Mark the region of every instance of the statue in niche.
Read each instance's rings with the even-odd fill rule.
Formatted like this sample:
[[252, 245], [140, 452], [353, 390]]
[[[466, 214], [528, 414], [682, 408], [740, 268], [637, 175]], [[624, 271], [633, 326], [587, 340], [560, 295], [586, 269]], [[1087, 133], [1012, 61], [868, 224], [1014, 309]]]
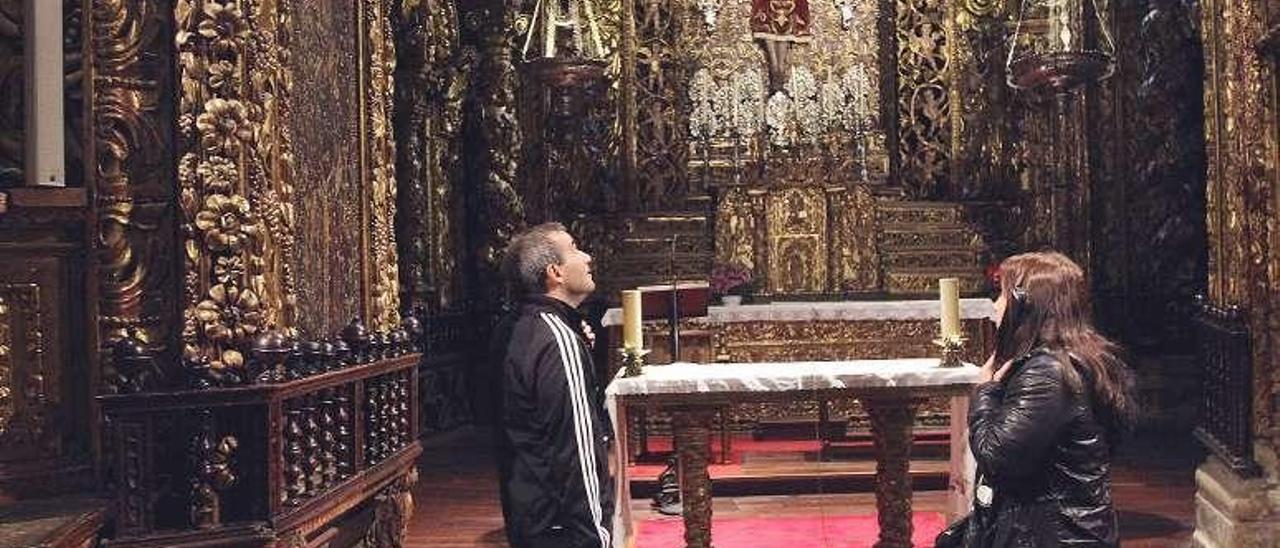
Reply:
[[782, 90], [789, 76], [790, 68], [790, 49], [793, 44], [810, 42], [812, 38], [810, 27], [811, 21], [808, 0], [752, 0], [750, 27], [754, 39], [759, 40], [764, 48], [769, 68], [770, 93], [774, 93]]

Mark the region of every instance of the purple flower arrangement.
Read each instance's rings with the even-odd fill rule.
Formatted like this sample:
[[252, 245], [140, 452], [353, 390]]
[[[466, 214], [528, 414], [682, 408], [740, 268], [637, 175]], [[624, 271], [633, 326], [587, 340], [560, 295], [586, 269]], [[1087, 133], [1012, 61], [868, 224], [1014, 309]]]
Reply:
[[720, 295], [743, 295], [750, 292], [753, 280], [751, 271], [740, 263], [714, 265], [709, 276], [709, 285], [713, 294]]

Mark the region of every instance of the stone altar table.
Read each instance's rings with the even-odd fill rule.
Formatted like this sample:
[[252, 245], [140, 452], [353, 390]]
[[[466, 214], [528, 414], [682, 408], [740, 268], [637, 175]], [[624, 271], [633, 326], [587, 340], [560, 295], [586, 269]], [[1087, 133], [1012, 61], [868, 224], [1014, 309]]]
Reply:
[[[770, 363], [910, 358], [939, 355], [939, 349], [932, 342], [939, 330], [940, 302], [936, 300], [890, 300], [786, 302], [732, 306], [710, 306], [707, 316], [681, 320], [681, 356], [683, 362]], [[854, 418], [861, 428], [871, 419], [855, 400], [846, 397], [829, 400], [751, 402], [725, 407], [720, 427], [723, 453], [727, 453], [732, 425], [750, 428], [766, 420], [798, 420], [817, 421], [824, 446], [829, 442], [828, 421], [833, 416]], [[961, 359], [981, 364], [994, 347], [994, 306], [990, 299], [961, 298], [961, 329], [967, 340], [961, 352]], [[665, 413], [646, 413], [642, 408], [630, 418], [635, 423], [630, 458], [648, 454], [648, 433], [663, 432], [669, 423]], [[648, 364], [670, 363], [666, 321], [645, 321], [646, 347], [654, 352], [647, 357]], [[952, 413], [946, 398], [935, 398], [921, 405], [916, 417], [918, 426], [945, 428]], [[611, 374], [619, 368], [617, 348], [621, 345], [621, 309], [610, 309], [601, 320], [607, 331], [610, 365], [606, 374]]]
[[[870, 416], [876, 451], [876, 496], [880, 534], [878, 547], [911, 546], [911, 486], [908, 472], [915, 407], [927, 397], [951, 396], [953, 416], [963, 417], [967, 415], [968, 391], [978, 381], [979, 369], [971, 365], [957, 368], [939, 368], [937, 358], [811, 362], [707, 364], [681, 363], [646, 367], [640, 377], [615, 378], [605, 392], [618, 429], [617, 474], [621, 528], [614, 536], [623, 539], [634, 536], [629, 507], [630, 491], [626, 471], [628, 413], [645, 408], [659, 409], [670, 413], [679, 457], [686, 545], [692, 548], [711, 547], [711, 483], [706, 466], [710, 457], [708, 437], [716, 407], [744, 402], [814, 400], [854, 397], [863, 401]], [[951, 427], [951, 472], [949, 509], [953, 515], [967, 510], [972, 484], [972, 461], [968, 451], [964, 420], [955, 420]]]

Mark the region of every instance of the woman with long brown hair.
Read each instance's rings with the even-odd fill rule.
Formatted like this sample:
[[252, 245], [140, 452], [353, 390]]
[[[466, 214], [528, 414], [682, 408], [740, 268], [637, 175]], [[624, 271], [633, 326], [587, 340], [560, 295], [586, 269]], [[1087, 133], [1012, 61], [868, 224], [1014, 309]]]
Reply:
[[1057, 252], [1037, 252], [1009, 257], [1000, 266], [1000, 294], [996, 302], [997, 320], [996, 352], [982, 369], [982, 382], [974, 391], [969, 416], [970, 444], [979, 469], [973, 513], [961, 527], [951, 527], [938, 538], [939, 544], [975, 547], [1118, 546], [1118, 530], [1110, 490], [1111, 453], [1133, 423], [1135, 413], [1130, 372], [1118, 355], [1118, 347], [1094, 330], [1083, 270], [1068, 258]]

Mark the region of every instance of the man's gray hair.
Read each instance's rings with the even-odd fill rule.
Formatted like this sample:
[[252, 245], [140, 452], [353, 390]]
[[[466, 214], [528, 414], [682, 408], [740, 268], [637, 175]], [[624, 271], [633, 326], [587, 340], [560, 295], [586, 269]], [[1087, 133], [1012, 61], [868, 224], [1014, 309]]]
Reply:
[[502, 272], [512, 296], [518, 298], [523, 296], [544, 294], [547, 290], [547, 267], [554, 264], [561, 264], [563, 260], [560, 256], [550, 236], [557, 232], [567, 232], [561, 223], [549, 222], [529, 228], [515, 235], [507, 246], [502, 263]]

